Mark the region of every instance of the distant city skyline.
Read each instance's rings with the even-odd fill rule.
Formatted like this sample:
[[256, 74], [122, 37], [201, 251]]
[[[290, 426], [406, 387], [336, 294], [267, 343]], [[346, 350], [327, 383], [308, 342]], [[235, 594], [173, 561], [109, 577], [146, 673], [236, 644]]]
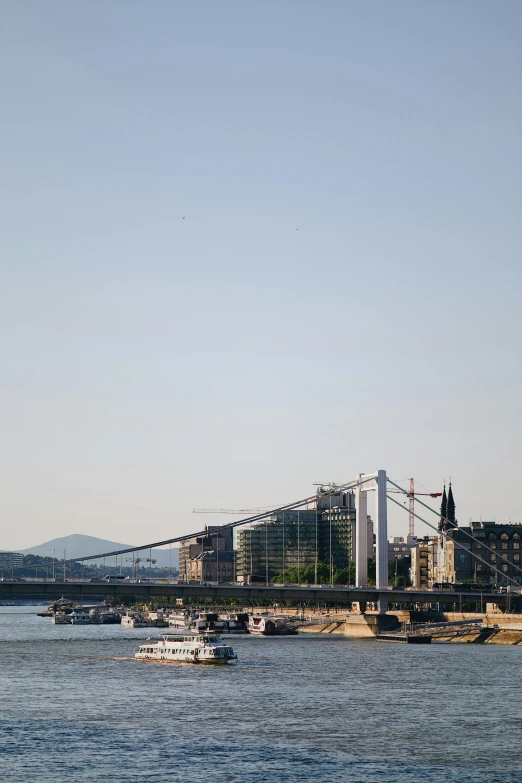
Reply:
[[[273, 507], [312, 494], [316, 480], [342, 482], [382, 468], [405, 486], [410, 475], [432, 492], [452, 476], [457, 518], [522, 522], [519, 482], [522, 382], [521, 282], [522, 118], [521, 4], [513, 0], [370, 3], [344, 1], [267, 3], [132, 3], [5, 3], [0, 35], [3, 163], [1, 260], [2, 422], [0, 549], [15, 550], [74, 532], [119, 541], [163, 540], [230, 519], [192, 514], [193, 507]], [[390, 508], [390, 535], [407, 534], [408, 514]]]

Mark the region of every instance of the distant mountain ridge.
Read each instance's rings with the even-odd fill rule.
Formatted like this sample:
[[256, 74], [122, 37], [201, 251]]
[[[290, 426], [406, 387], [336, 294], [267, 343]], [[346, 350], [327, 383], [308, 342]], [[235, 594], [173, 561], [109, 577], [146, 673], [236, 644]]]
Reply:
[[[61, 560], [64, 556], [64, 549], [66, 553], [66, 559], [84, 557], [110, 551], [131, 548], [135, 545], [121, 543], [81, 534], [72, 534], [67, 536], [56, 538], [38, 545], [19, 551], [24, 555], [29, 554], [38, 555], [42, 557], [55, 557]], [[168, 549], [157, 549], [152, 551], [152, 557], [157, 561], [155, 566], [168, 567], [171, 562], [172, 568], [178, 568], [178, 549], [173, 547], [171, 555]], [[148, 550], [144, 550], [137, 556], [149, 557]], [[127, 556], [132, 558], [132, 552]]]

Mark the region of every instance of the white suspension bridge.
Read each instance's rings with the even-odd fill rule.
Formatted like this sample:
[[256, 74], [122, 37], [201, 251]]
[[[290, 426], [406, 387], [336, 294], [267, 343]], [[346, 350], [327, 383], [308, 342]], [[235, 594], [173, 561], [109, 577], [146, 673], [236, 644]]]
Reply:
[[[398, 589], [388, 590], [388, 500], [410, 515], [410, 530], [412, 516], [434, 530], [440, 536], [448, 538], [446, 530], [439, 530], [440, 512], [415, 497], [415, 502], [437, 517], [437, 525], [413, 510], [411, 502], [407, 508], [389, 493], [401, 493], [411, 501], [412, 493], [390, 479], [384, 469], [368, 474], [358, 474], [355, 480], [321, 489], [313, 495], [275, 508], [270, 508], [221, 526], [220, 530], [251, 526], [277, 514], [300, 509], [342, 492], [353, 491], [355, 495], [356, 520], [367, 519], [368, 493], [375, 493], [375, 526], [376, 576], [374, 588], [368, 586], [368, 552], [367, 525], [355, 524], [355, 586], [330, 586], [327, 600], [338, 601], [352, 600], [375, 601], [385, 609], [390, 598], [395, 602], [472, 601], [477, 602], [476, 593], [429, 590]], [[268, 577], [266, 585], [206, 584], [202, 585], [164, 584], [157, 586], [149, 584], [124, 583], [102, 586], [105, 594], [181, 595], [248, 598], [255, 595], [266, 596], [268, 590], [271, 597], [325, 601], [325, 590], [317, 590], [318, 586], [282, 585], [268, 585]], [[65, 559], [60, 563], [65, 577], [67, 567], [74, 563], [115, 559], [131, 553], [134, 560], [139, 560], [138, 553], [148, 549], [149, 557], [145, 559], [152, 563], [152, 553], [154, 549], [207, 535], [209, 531], [205, 529], [159, 541], [150, 542], [138, 546], [103, 552], [89, 556]], [[52, 591], [52, 582], [34, 580], [30, 583], [17, 585], [0, 583], [0, 596], [11, 592], [49, 595]], [[522, 568], [515, 565], [517, 579], [508, 576], [486, 559], [486, 553], [498, 554], [484, 542], [483, 546], [484, 554], [471, 553], [478, 561], [500, 575], [502, 581], [509, 581], [516, 591], [522, 588]], [[83, 581], [67, 580], [67, 592], [88, 595], [100, 590], [100, 586]], [[505, 600], [485, 584], [482, 598], [491, 594], [499, 604]], [[449, 530], [455, 526], [449, 519], [441, 518]], [[454, 546], [470, 551], [454, 540]], [[461, 527], [460, 532], [471, 536]]]

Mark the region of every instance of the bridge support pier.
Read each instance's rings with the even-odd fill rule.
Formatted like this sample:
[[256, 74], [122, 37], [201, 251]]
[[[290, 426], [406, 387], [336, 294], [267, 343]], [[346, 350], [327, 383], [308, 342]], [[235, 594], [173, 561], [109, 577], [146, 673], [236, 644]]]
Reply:
[[388, 603], [389, 599], [388, 594], [384, 593], [379, 593], [378, 601], [377, 603], [379, 612], [382, 614], [387, 612], [388, 608]]
[[374, 638], [378, 633], [396, 630], [400, 625], [398, 618], [394, 615], [380, 614], [361, 614], [352, 614], [347, 618], [344, 629], [344, 635], [356, 638]]

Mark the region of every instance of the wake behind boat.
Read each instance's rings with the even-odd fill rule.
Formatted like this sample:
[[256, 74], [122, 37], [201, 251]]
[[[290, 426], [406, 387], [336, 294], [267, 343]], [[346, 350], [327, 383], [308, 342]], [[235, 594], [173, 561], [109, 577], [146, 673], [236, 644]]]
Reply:
[[219, 635], [212, 633], [190, 633], [186, 632], [182, 634], [165, 634], [156, 639], [148, 638], [135, 654], [135, 658], [139, 659], [178, 662], [209, 664], [225, 664], [238, 658], [232, 648], [223, 643]]

